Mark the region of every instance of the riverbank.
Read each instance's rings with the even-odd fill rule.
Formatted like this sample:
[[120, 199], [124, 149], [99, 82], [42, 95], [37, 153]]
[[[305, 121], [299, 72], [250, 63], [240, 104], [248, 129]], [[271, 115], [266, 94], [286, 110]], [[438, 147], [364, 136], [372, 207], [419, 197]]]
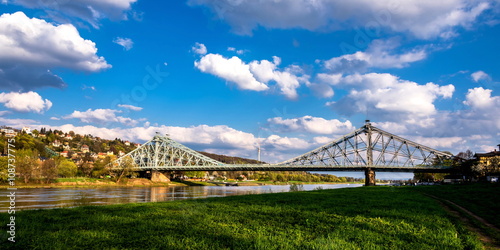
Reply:
[[[267, 181], [221, 181], [217, 182], [209, 181], [192, 181], [188, 180], [182, 181], [158, 182], [153, 182], [150, 180], [142, 178], [138, 178], [128, 179], [119, 183], [114, 182], [110, 180], [93, 178], [59, 178], [53, 183], [45, 184], [21, 183], [17, 182], [15, 188], [56, 188], [75, 187], [82, 188], [89, 187], [87, 188], [104, 187], [145, 187], [149, 186], [153, 187], [174, 186], [209, 186], [226, 185], [226, 184], [238, 186], [254, 186], [271, 185], [310, 184], [362, 184], [359, 182], [342, 183], [334, 182], [309, 182], [291, 181], [287, 182]], [[5, 189], [13, 187], [6, 184], [0, 184], [0, 189]]]
[[[482, 244], [459, 220], [449, 214], [435, 199], [428, 196], [417, 187], [396, 187], [383, 186], [343, 189], [236, 196], [155, 203], [150, 203], [79, 207], [70, 209], [37, 210], [16, 212], [16, 243], [7, 242], [6, 226], [0, 239], [2, 247], [21, 248], [151, 248], [176, 249], [380, 249], [482, 249]], [[482, 197], [497, 199], [487, 187], [481, 191]], [[4, 226], [9, 215], [2, 213], [0, 220]]]

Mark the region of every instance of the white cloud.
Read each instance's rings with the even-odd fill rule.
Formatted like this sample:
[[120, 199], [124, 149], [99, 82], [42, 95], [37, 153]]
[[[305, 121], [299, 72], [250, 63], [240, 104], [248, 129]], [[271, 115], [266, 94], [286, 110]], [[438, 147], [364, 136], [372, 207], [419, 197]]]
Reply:
[[114, 39], [113, 42], [123, 47], [124, 49], [128, 51], [129, 50], [132, 48], [134, 43], [133, 42], [130, 38], [124, 38], [118, 37]]
[[[46, 17], [58, 22], [62, 22], [64, 23], [71, 22], [80, 24], [82, 20], [90, 24], [95, 28], [98, 28], [100, 20], [105, 19], [117, 20], [127, 20], [127, 12], [131, 10], [132, 4], [138, 0], [99, 0], [101, 1], [85, 0], [57, 1], [43, 1], [21, 0], [11, 0], [10, 3], [21, 5], [28, 8], [35, 9], [39, 9], [43, 11], [47, 14]], [[137, 12], [132, 12], [132, 17], [136, 16]]]
[[465, 138], [459, 137], [460, 136], [448, 137], [432, 137], [412, 136], [408, 136], [410, 137], [405, 137], [405, 138], [416, 142], [423, 145], [436, 149], [444, 149], [442, 148], [448, 149], [457, 148], [459, 144], [460, 145], [465, 144], [466, 142]]
[[14, 92], [6, 93], [0, 93], [0, 103], [4, 103], [4, 106], [13, 110], [20, 112], [29, 112], [42, 113], [48, 110], [52, 107], [52, 102], [47, 99], [44, 100], [38, 93], [30, 91], [31, 92], [21, 93]]
[[207, 53], [207, 49], [205, 45], [197, 42], [192, 48], [192, 51], [197, 54], [202, 55], [208, 54]]
[[491, 78], [488, 74], [483, 71], [477, 71], [473, 73], [472, 72], [471, 76], [475, 82], [479, 82], [481, 80], [490, 80]]
[[261, 91], [268, 90], [270, 81], [275, 82], [278, 90], [289, 99], [296, 99], [298, 96], [296, 89], [303, 83], [308, 84], [309, 76], [303, 73], [302, 69], [298, 66], [294, 65], [290, 65], [282, 70], [278, 69], [281, 60], [278, 56], [273, 56], [273, 61], [264, 60], [258, 61], [253, 61], [247, 64], [239, 58], [235, 56], [228, 59], [218, 54], [207, 54], [198, 61], [194, 62], [196, 67], [203, 72], [212, 74], [234, 83], [241, 89], [248, 90]]
[[43, 20], [35, 18], [28, 18], [22, 11], [11, 14], [4, 14], [0, 16], [0, 61], [0, 83], [2, 88], [16, 90], [28, 90], [43, 86], [51, 86], [60, 88], [66, 85], [59, 76], [53, 74], [49, 69], [53, 68], [68, 68], [80, 71], [95, 72], [111, 67], [103, 57], [97, 56], [97, 49], [94, 42], [82, 38], [76, 28], [70, 24], [54, 25]]
[[[345, 1], [339, 0], [322, 0], [312, 1], [306, 0], [286, 1], [222, 0], [189, 0], [188, 4], [192, 6], [206, 6], [212, 10], [216, 17], [230, 24], [234, 32], [241, 34], [251, 34], [253, 30], [260, 26], [278, 29], [285, 29], [300, 28], [310, 30], [334, 30], [361, 27], [360, 31], [377, 38], [379, 32], [386, 30], [409, 33], [419, 38], [428, 39], [439, 37], [447, 38], [456, 35], [456, 27], [470, 27], [483, 12], [491, 7], [487, 1], [450, 0], [446, 1], [418, 0], [401, 1], [383, 0], [374, 2], [370, 0]], [[275, 13], [286, 13], [286, 15], [279, 15]]]
[[217, 76], [234, 83], [241, 89], [248, 90], [261, 91], [266, 90], [269, 88], [267, 85], [256, 80], [254, 76], [250, 71], [250, 67], [242, 61], [237, 57], [233, 57], [229, 59], [225, 58], [218, 54], [208, 54], [204, 56], [199, 60], [195, 62], [195, 66], [201, 71], [205, 73], [209, 73]]
[[237, 50], [236, 48], [232, 47], [228, 47], [228, 49], [226, 50], [234, 52], [239, 55], [241, 55], [245, 53], [245, 50]]
[[144, 108], [141, 107], [133, 106], [134, 105], [123, 104], [119, 104], [116, 106], [123, 108], [135, 111], [140, 111]]
[[400, 54], [394, 54], [393, 51], [399, 46], [399, 42], [395, 39], [391, 39], [387, 40], [374, 40], [365, 52], [358, 51], [353, 54], [347, 54], [324, 61], [324, 67], [334, 72], [348, 73], [351, 72], [362, 72], [369, 68], [400, 68], [407, 67], [409, 63], [419, 61], [425, 59], [427, 56], [425, 49], [421, 48], [403, 52]]
[[400, 79], [396, 76], [388, 74], [369, 73], [371, 74], [356, 74], [343, 77], [337, 87], [344, 88], [349, 90], [349, 94], [333, 104], [329, 105], [342, 114], [352, 115], [358, 113], [365, 113], [371, 116], [375, 116], [392, 121], [402, 119], [417, 119], [437, 113], [433, 102], [438, 98], [451, 98], [454, 91], [454, 85], [440, 86], [430, 82], [424, 85], [409, 81]]
[[62, 117], [64, 119], [78, 119], [84, 123], [95, 123], [99, 124], [116, 123], [120, 123], [129, 126], [134, 126], [139, 122], [130, 118], [115, 115], [119, 113], [123, 112], [119, 110], [107, 109], [97, 109], [93, 110], [89, 109], [86, 111], [74, 111], [72, 114]]
[[306, 141], [302, 139], [296, 138], [283, 137], [276, 135], [270, 135], [270, 136], [264, 139], [261, 143], [261, 145], [270, 146], [277, 149], [281, 151], [293, 149], [304, 149], [310, 147], [310, 144]]
[[490, 108], [496, 107], [496, 108], [500, 107], [500, 97], [497, 96], [493, 97], [491, 96], [492, 90], [488, 89], [484, 89], [481, 87], [477, 87], [479, 88], [469, 89], [467, 94], [466, 97], [466, 101], [464, 101], [464, 104], [471, 106], [473, 108], [481, 109]]
[[327, 120], [320, 117], [305, 116], [299, 118], [285, 119], [278, 117], [268, 119], [268, 122], [273, 130], [277, 132], [304, 132], [316, 134], [345, 134], [351, 132], [355, 129], [350, 121], [341, 122], [341, 121], [337, 119]]

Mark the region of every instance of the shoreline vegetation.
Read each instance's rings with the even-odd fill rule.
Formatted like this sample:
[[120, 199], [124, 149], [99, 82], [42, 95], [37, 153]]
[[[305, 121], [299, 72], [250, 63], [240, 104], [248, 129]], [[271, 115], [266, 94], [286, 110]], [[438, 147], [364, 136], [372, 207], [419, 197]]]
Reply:
[[[169, 249], [485, 249], [498, 247], [498, 239], [490, 228], [491, 241], [484, 244], [468, 225], [452, 214], [436, 199], [426, 194], [451, 201], [498, 227], [500, 223], [495, 214], [500, 208], [496, 201], [500, 192], [500, 186], [492, 184], [477, 184], [473, 185], [427, 186], [382, 186], [293, 192], [235, 196], [152, 203], [139, 203], [40, 210], [20, 211], [16, 213], [16, 243], [7, 242], [6, 229], [0, 242], [4, 249], [86, 248], [117, 249], [154, 248]], [[0, 221], [7, 221], [9, 214], [0, 212]]]

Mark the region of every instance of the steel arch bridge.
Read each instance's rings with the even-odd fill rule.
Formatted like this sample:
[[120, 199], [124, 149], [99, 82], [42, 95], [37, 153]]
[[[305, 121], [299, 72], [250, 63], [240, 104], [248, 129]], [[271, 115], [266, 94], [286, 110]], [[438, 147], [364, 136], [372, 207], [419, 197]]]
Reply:
[[217, 161], [199, 153], [175, 141], [168, 137], [157, 134], [153, 139], [111, 163], [113, 169], [123, 169], [125, 162], [130, 162], [135, 170], [150, 170], [157, 171], [161, 170], [176, 171], [365, 171], [365, 185], [375, 185], [375, 171], [390, 172], [449, 172], [451, 168], [448, 164], [453, 156], [449, 153], [439, 151], [395, 135], [375, 127], [367, 120], [365, 125], [351, 133], [343, 136], [338, 139], [292, 159], [276, 164], [227, 164]]

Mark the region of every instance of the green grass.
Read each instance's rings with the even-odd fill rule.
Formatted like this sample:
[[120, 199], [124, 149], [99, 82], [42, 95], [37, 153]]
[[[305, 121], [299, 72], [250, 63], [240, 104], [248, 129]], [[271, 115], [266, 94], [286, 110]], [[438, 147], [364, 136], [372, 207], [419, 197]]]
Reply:
[[436, 187], [430, 186], [418, 186], [416, 190], [436, 196], [443, 199], [449, 200], [463, 207], [494, 225], [498, 228], [500, 228], [500, 218], [498, 214], [500, 211], [500, 203], [498, 199], [500, 198], [500, 185], [484, 183], [484, 184], [453, 185], [444, 185]]
[[[500, 196], [500, 185], [496, 184], [483, 183], [481, 184], [451, 185], [447, 185], [436, 187], [422, 186], [416, 187], [418, 191], [432, 195], [444, 200], [448, 200], [466, 209], [472, 213], [482, 218], [497, 228], [500, 228], [500, 219], [498, 215], [500, 208], [500, 204], [498, 200]], [[483, 233], [487, 235], [498, 245], [500, 244], [500, 231], [490, 228], [466, 213], [465, 213], [458, 209], [454, 209], [461, 212], [461, 216], [468, 218], [476, 228], [479, 228]]]
[[8, 243], [6, 231], [7, 214], [0, 214], [3, 236], [0, 240], [1, 248], [15, 247], [21, 249], [66, 249], [70, 248], [93, 249], [147, 249], [151, 248], [168, 249], [481, 249], [482, 245], [477, 239], [449, 216], [436, 201], [408, 187], [363, 187], [359, 188], [239, 196], [154, 203], [131, 204], [17, 212], [16, 219], [16, 244]]

